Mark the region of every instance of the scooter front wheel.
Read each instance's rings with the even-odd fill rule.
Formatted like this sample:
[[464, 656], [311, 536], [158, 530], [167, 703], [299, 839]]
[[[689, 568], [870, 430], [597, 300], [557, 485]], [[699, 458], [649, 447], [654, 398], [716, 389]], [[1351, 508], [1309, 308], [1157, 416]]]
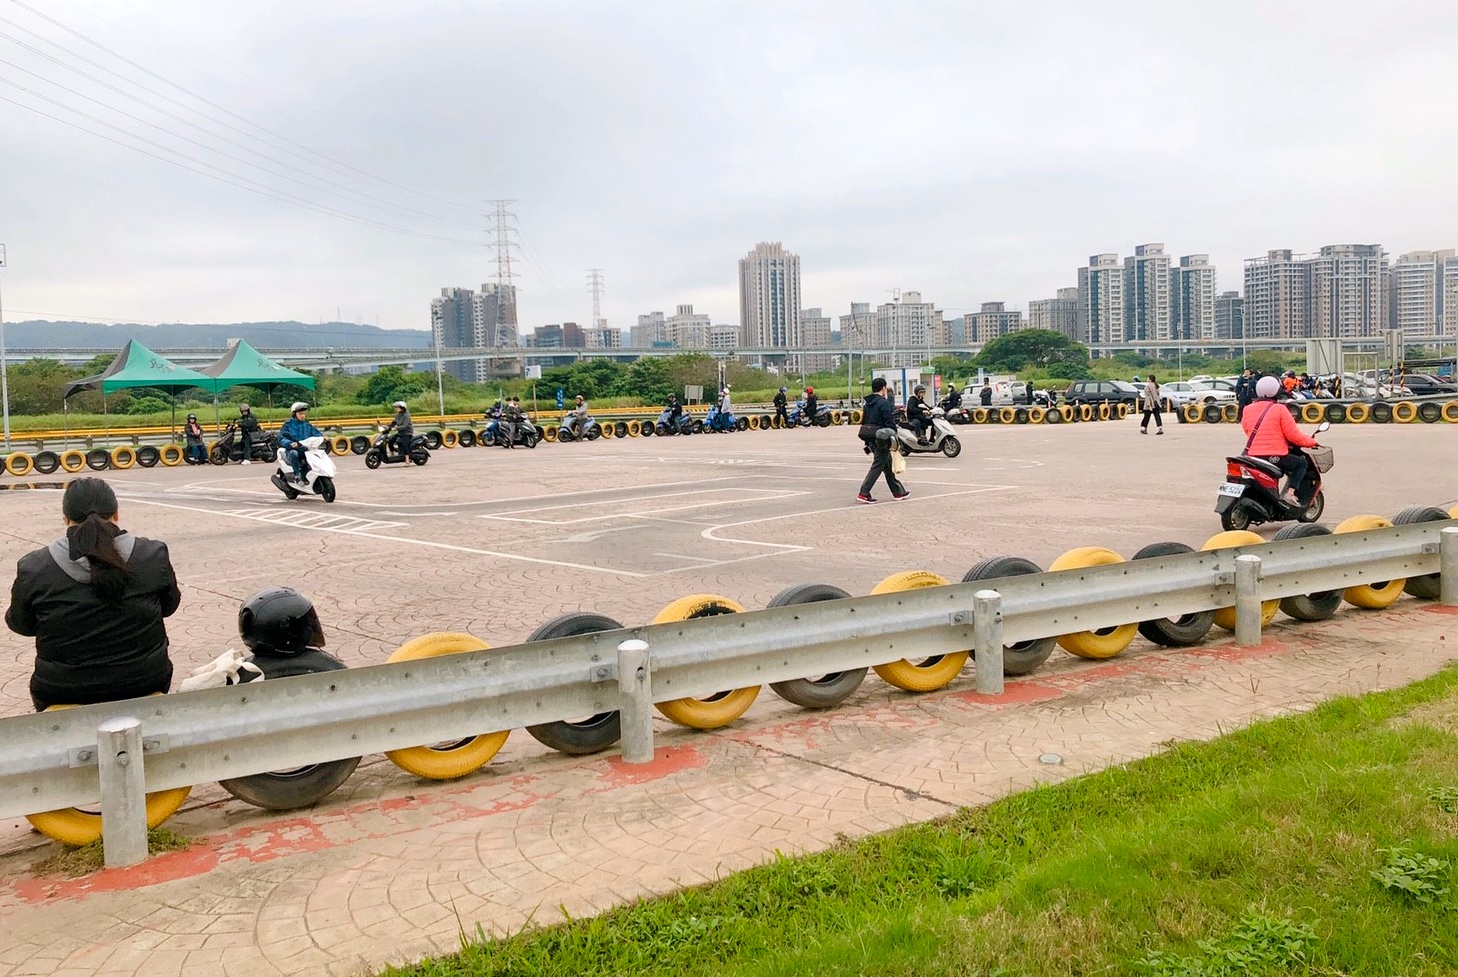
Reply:
[[322, 476], [316, 479], [315, 486], [315, 490], [323, 499], [327, 503], [332, 503], [336, 497], [336, 491], [332, 478], [326, 476]]
[[378, 449], [372, 449], [367, 451], [364, 458], [364, 462], [367, 468], [371, 470], [375, 470], [379, 468], [383, 461], [381, 453]]

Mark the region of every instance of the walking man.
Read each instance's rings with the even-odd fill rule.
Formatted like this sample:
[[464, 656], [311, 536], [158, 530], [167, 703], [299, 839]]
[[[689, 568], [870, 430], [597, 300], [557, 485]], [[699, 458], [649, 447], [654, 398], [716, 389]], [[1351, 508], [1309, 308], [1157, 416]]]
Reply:
[[891, 469], [891, 458], [895, 437], [895, 410], [885, 395], [886, 383], [885, 378], [877, 377], [872, 381], [870, 394], [864, 398], [863, 421], [858, 434], [874, 458], [871, 467], [861, 486], [857, 499], [862, 504], [873, 504], [877, 501], [871, 494], [876, 482], [883, 473], [894, 498], [898, 501], [908, 498], [910, 494]]
[[1159, 386], [1155, 375], [1151, 372], [1141, 391], [1142, 397], [1143, 417], [1140, 429], [1142, 434], [1147, 435], [1147, 430], [1151, 416], [1155, 420], [1157, 436], [1163, 434]]

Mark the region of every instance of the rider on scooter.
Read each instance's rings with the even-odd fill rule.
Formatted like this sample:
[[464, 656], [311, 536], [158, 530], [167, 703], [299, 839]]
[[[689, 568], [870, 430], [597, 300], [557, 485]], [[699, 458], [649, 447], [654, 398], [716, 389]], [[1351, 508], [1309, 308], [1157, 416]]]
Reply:
[[949, 382], [946, 394], [939, 405], [945, 411], [949, 413], [955, 409], [960, 408], [962, 401], [962, 396], [961, 392], [954, 382]]
[[1289, 504], [1302, 508], [1310, 504], [1311, 499], [1298, 497], [1297, 492], [1304, 482], [1308, 464], [1307, 456], [1302, 452], [1289, 450], [1292, 446], [1303, 448], [1317, 447], [1319, 443], [1301, 431], [1285, 406], [1275, 400], [1282, 392], [1282, 383], [1275, 377], [1262, 377], [1256, 385], [1256, 400], [1246, 406], [1241, 413], [1241, 424], [1250, 439], [1244, 454], [1269, 461], [1287, 474], [1288, 480], [1282, 499]]
[[802, 411], [811, 424], [815, 423], [818, 413], [818, 399], [812, 386], [806, 386], [803, 391], [805, 396]]
[[291, 418], [282, 425], [278, 438], [279, 447], [285, 450], [285, 456], [293, 468], [294, 481], [301, 483], [305, 481], [303, 474], [304, 449], [301, 442], [307, 438], [324, 436], [321, 432], [306, 420], [306, 415], [310, 405], [304, 402], [294, 402], [291, 407]]
[[681, 402], [675, 393], [670, 393], [666, 407], [668, 416], [666, 421], [671, 429], [676, 429], [677, 425], [683, 414], [683, 410]]
[[580, 393], [575, 399], [576, 407], [567, 414], [567, 425], [579, 439], [587, 432], [587, 426], [590, 420], [588, 404]]
[[913, 395], [908, 399], [906, 407], [908, 419], [916, 432], [919, 444], [927, 444], [926, 431], [931, 419], [931, 407], [925, 402], [926, 385], [919, 383], [914, 386]]
[[403, 401], [397, 401], [392, 405], [396, 412], [395, 416], [386, 426], [385, 431], [389, 432], [393, 427], [396, 433], [389, 443], [393, 444], [397, 454], [402, 457], [408, 453], [413, 436], [413, 423], [409, 412], [407, 403]]

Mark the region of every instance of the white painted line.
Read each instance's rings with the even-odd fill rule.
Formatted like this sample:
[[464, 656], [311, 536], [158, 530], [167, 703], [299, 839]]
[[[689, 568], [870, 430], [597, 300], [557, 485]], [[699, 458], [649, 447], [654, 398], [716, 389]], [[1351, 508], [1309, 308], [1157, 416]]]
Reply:
[[[653, 511], [658, 514], [721, 505], [731, 505], [753, 502], [775, 501], [808, 494], [804, 491], [744, 489], [715, 489], [702, 491], [716, 493], [729, 491], [758, 493], [755, 498], [719, 498], [673, 506], [655, 507]], [[565, 526], [605, 520], [646, 518], [642, 513], [629, 511], [568, 519], [540, 519], [518, 518], [511, 514], [478, 514], [477, 518], [499, 521], [552, 526]], [[638, 502], [655, 501], [686, 495], [704, 494], [696, 491], [682, 493], [567, 505], [541, 508], [548, 509], [581, 508], [594, 505], [627, 505]], [[529, 512], [542, 510], [524, 509], [512, 512]]]

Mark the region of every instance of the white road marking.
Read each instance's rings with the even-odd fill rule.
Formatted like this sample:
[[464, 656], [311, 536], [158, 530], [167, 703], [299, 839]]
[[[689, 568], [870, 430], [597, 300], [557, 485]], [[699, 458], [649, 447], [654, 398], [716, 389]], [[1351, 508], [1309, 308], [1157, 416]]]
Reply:
[[717, 498], [673, 506], [654, 506], [653, 513], [665, 513], [719, 505], [728, 505], [737, 503], [777, 501], [807, 494], [801, 491], [745, 488], [722, 488], [673, 493], [663, 493], [645, 496], [557, 505], [514, 510], [504, 513], [477, 514], [477, 518], [499, 521], [555, 526], [564, 526], [604, 520], [645, 518], [642, 514], [635, 512], [619, 512], [565, 519], [543, 519], [521, 518], [516, 514], [595, 506], [628, 506], [634, 503], [653, 502], [685, 496], [734, 492], [755, 494], [750, 498]]

